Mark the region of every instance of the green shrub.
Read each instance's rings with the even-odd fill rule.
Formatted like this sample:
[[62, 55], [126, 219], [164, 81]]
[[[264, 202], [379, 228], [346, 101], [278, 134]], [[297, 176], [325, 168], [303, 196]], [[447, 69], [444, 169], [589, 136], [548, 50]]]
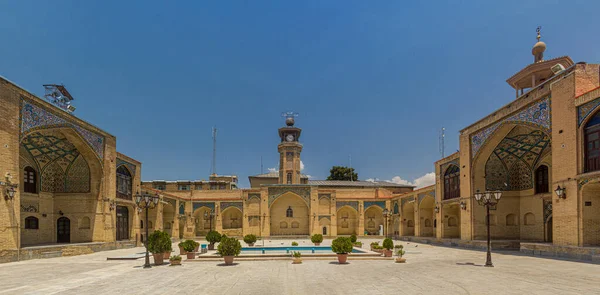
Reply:
[[173, 256], [172, 256], [168, 259], [171, 261], [181, 261], [182, 259], [180, 255], [175, 255]]
[[356, 234], [352, 234], [350, 237], [350, 239], [352, 243], [356, 243], [357, 242], [357, 238]]
[[398, 257], [402, 257], [405, 253], [405, 251], [401, 249], [397, 250], [396, 254]]
[[187, 252], [195, 252], [196, 242], [192, 240], [186, 240], [183, 245], [183, 249]]
[[323, 235], [321, 234], [313, 234], [315, 235], [311, 236], [311, 242], [316, 243], [321, 243], [323, 240]]
[[357, 242], [353, 243], [355, 245], [353, 246], [362, 247], [362, 242]]
[[384, 249], [391, 250], [393, 247], [394, 249], [394, 245], [393, 242], [390, 238], [386, 238], [385, 240], [384, 238], [383, 245], [382, 243]]
[[185, 245], [188, 244], [188, 243], [193, 245], [193, 246], [195, 250], [195, 247], [199, 246], [199, 243], [194, 241], [195, 240], [191, 240], [190, 239], [183, 241], [179, 243], [178, 242], [178, 246], [184, 248], [185, 251]]
[[209, 231], [206, 236], [206, 240], [211, 244], [213, 245], [216, 243], [220, 242], [222, 238], [221, 234], [216, 231]]
[[157, 230], [148, 236], [148, 251], [152, 253], [158, 253], [171, 252], [172, 250], [171, 240], [169, 234], [159, 230]]
[[254, 244], [257, 240], [257, 239], [256, 235], [252, 234], [245, 235], [243, 239], [245, 243], [250, 244]]
[[403, 249], [403, 245], [399, 244], [397, 245], [395, 245], [394, 248], [397, 249]]
[[223, 256], [238, 256], [240, 253], [242, 248], [240, 242], [235, 238], [230, 238], [225, 236], [221, 239], [219, 244], [217, 248], [217, 254]]
[[332, 241], [332, 251], [338, 254], [346, 254], [352, 252], [353, 246], [351, 241], [350, 238], [344, 237], [339, 237]]
[[370, 245], [372, 246], [379, 245], [379, 242], [372, 242]]
[[298, 246], [298, 243], [294, 241], [290, 244], [293, 246]]
[[301, 257], [301, 253], [297, 251], [294, 251], [292, 254], [293, 257], [295, 258], [299, 258]]

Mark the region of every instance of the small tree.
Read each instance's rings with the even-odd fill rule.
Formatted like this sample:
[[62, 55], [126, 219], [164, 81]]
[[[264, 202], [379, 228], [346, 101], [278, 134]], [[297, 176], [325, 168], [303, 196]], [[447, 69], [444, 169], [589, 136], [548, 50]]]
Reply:
[[353, 245], [350, 239], [351, 238], [343, 237], [339, 237], [332, 241], [332, 251], [338, 254], [344, 254], [351, 253], [353, 249]]
[[333, 166], [330, 170], [330, 176], [327, 177], [327, 180], [343, 180], [350, 181], [350, 180], [354, 181], [358, 180], [358, 174], [354, 172], [354, 168], [350, 168], [343, 166]]
[[220, 242], [222, 238], [221, 234], [216, 231], [209, 231], [206, 236], [206, 240], [212, 245], [214, 246], [214, 244]]
[[225, 237], [221, 239], [217, 249], [217, 254], [218, 254], [222, 256], [238, 256], [240, 253], [242, 248], [240, 242], [235, 238], [234, 238]]
[[244, 236], [243, 241], [244, 239], [244, 242], [250, 245], [253, 244], [257, 241], [257, 239], [256, 235], [252, 234], [247, 234], [249, 235]]
[[384, 248], [388, 250], [390, 250], [395, 247], [394, 246], [393, 242], [390, 238], [386, 238], [386, 240], [385, 238], [382, 245], [383, 247]]
[[311, 236], [311, 242], [316, 243], [321, 243], [323, 240], [323, 235], [321, 234], [315, 234]]
[[165, 232], [157, 230], [149, 235], [148, 240], [148, 251], [152, 253], [159, 253], [170, 252], [172, 249], [170, 236]]
[[357, 238], [356, 234], [352, 234], [350, 237], [350, 239], [352, 243], [356, 243], [357, 239]]

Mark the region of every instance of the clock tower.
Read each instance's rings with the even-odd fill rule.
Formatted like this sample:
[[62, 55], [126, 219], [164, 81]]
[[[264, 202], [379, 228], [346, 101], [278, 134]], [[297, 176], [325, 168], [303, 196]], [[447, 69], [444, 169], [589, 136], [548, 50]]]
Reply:
[[278, 151], [280, 155], [279, 178], [279, 184], [301, 184], [301, 173], [300, 154], [302, 150], [302, 144], [300, 144], [299, 139], [301, 133], [301, 129], [294, 126], [295, 122], [294, 118], [298, 114], [289, 112], [283, 114], [286, 118], [285, 122], [286, 126], [279, 129], [279, 136], [281, 140], [278, 146]]

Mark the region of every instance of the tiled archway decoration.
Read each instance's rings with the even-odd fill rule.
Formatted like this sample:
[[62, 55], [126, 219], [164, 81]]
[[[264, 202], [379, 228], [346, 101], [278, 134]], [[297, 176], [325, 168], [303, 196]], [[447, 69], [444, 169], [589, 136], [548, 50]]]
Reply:
[[336, 204], [336, 211], [337, 211], [341, 208], [345, 206], [349, 206], [354, 209], [358, 212], [358, 201], [337, 201]]
[[241, 202], [220, 202], [220, 206], [221, 212], [230, 207], [234, 207], [237, 208], [241, 211], [243, 211], [243, 203]]
[[73, 122], [43, 108], [23, 99], [21, 100], [20, 133], [21, 138], [25, 135], [32, 131], [57, 127], [70, 127], [77, 131], [85, 141], [94, 151], [100, 159], [103, 159], [104, 152], [105, 138], [101, 135], [84, 128]]
[[418, 203], [420, 204], [425, 197], [429, 196], [433, 197], [434, 201], [435, 199], [435, 191], [429, 191], [431, 192], [423, 193], [418, 194]]
[[310, 187], [269, 187], [268, 192], [269, 197], [268, 202], [269, 207], [277, 198], [285, 193], [290, 192], [294, 193], [300, 196], [306, 203], [309, 208], [310, 206], [310, 193], [311, 191]]
[[124, 165], [132, 172], [132, 178], [134, 173], [135, 175], [136, 168], [137, 167], [133, 164], [119, 158], [117, 158], [116, 162], [116, 166], [117, 168], [122, 165]]
[[486, 128], [480, 130], [471, 136], [471, 155], [474, 159], [480, 149], [494, 132], [502, 123], [511, 123], [529, 125], [535, 126], [541, 128], [549, 134], [550, 133], [551, 125], [550, 98], [547, 97], [515, 114], [497, 122]]
[[581, 126], [581, 125], [585, 119], [597, 109], [600, 104], [600, 98], [597, 98], [593, 100], [586, 103], [582, 105], [577, 108], [578, 114], [578, 125]]
[[215, 210], [215, 203], [213, 202], [193, 202], [193, 212], [202, 207], [206, 207], [210, 209], [213, 213]]
[[365, 211], [370, 207], [374, 205], [380, 207], [381, 209], [385, 209], [385, 201], [365, 201], [363, 207]]

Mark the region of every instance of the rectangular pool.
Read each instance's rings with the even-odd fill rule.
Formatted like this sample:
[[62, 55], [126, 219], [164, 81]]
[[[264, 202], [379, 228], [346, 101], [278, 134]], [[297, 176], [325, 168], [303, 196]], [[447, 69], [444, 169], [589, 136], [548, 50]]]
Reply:
[[[290, 254], [295, 251], [296, 252], [300, 252], [303, 254], [313, 254], [311, 253], [320, 254], [332, 254], [333, 252], [330, 246], [287, 246], [285, 247], [243, 247], [241, 250], [241, 254]], [[353, 248], [352, 253], [365, 253], [367, 252]]]

